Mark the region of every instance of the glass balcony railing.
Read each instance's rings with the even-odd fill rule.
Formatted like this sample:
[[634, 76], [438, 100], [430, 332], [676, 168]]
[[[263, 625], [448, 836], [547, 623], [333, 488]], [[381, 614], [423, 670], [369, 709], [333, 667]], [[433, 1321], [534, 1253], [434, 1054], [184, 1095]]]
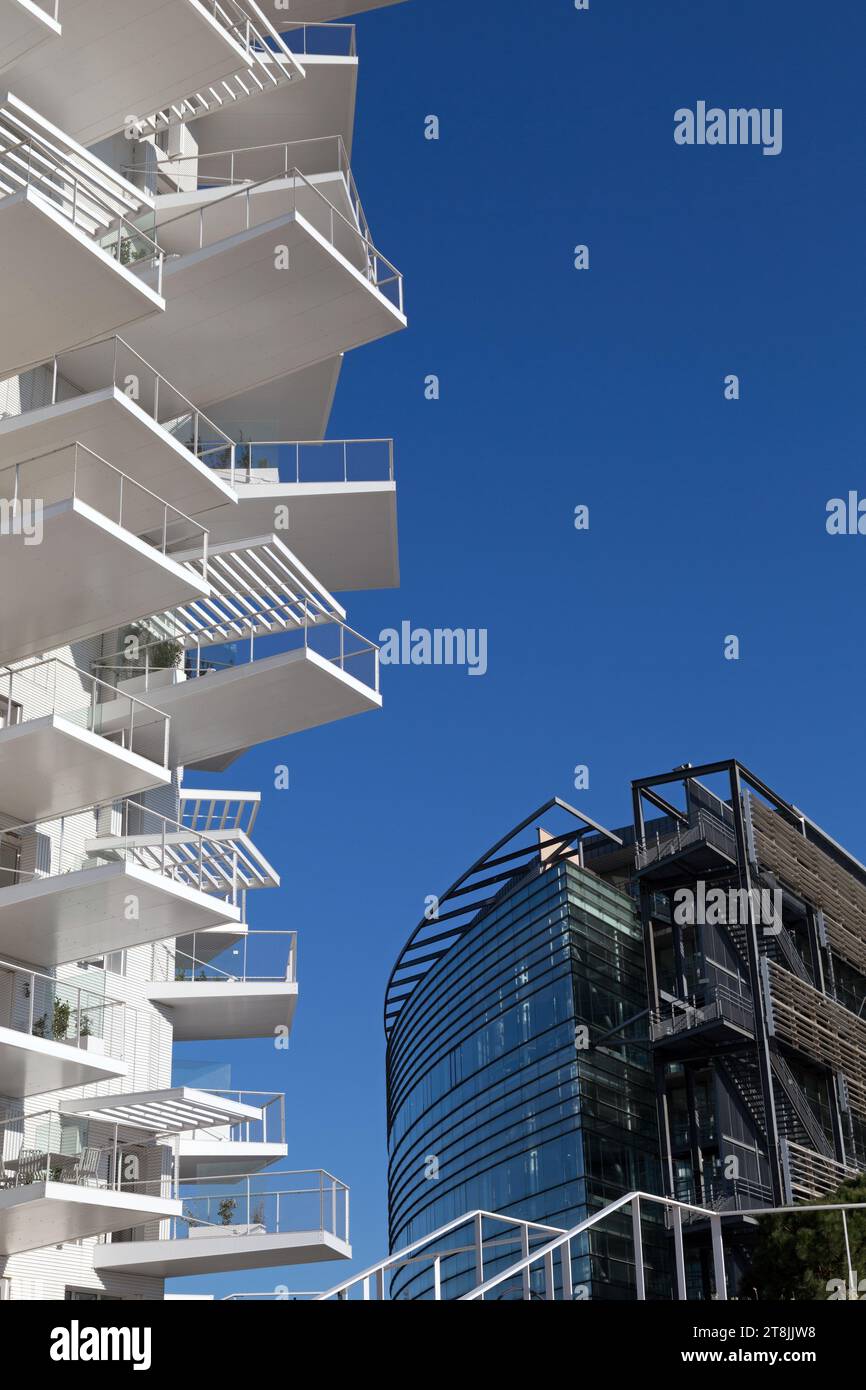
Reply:
[[356, 35], [356, 25], [348, 23], [317, 23], [303, 22], [281, 31], [281, 37], [294, 54], [300, 58], [311, 56], [346, 57], [353, 57], [357, 56]]
[[168, 1239], [205, 1240], [209, 1238], [232, 1237], [246, 1238], [259, 1236], [302, 1233], [328, 1234], [348, 1243], [349, 1238], [349, 1188], [325, 1170], [303, 1170], [294, 1172], [271, 1171], [259, 1175], [183, 1180], [177, 1193], [183, 1204], [183, 1216], [168, 1221]]
[[[54, 355], [17, 376], [22, 388], [19, 393], [6, 392], [6, 407], [0, 418], [21, 418], [31, 412], [74, 400], [111, 386], [131, 400], [174, 439], [206, 463], [212, 463], [212, 455], [219, 453], [219, 467], [232, 476], [234, 463], [234, 442], [185, 396], [120, 337], [114, 335], [98, 342]], [[9, 401], [29, 401], [27, 406], [10, 410]]]
[[[327, 243], [361, 272], [368, 283], [402, 313], [404, 308], [403, 275], [372, 243], [360, 205], [352, 204], [355, 221], [339, 210], [297, 165], [293, 165], [279, 172], [242, 184], [223, 196], [158, 221], [157, 235], [168, 254], [180, 255], [212, 246], [280, 216], [302, 216]], [[257, 200], [257, 194], [267, 186], [268, 196]]]
[[31, 1037], [57, 1042], [95, 1056], [107, 1056], [117, 1060], [125, 1060], [134, 1038], [135, 1011], [121, 1001], [110, 998], [99, 992], [0, 960], [0, 1025]]
[[[22, 725], [54, 715], [127, 751], [138, 753], [143, 729], [147, 726], [147, 755], [152, 762], [154, 746], [160, 745], [158, 765], [168, 771], [170, 717], [135, 696], [116, 691], [106, 683], [57, 657], [13, 667], [0, 667], [0, 728]], [[111, 701], [111, 725], [108, 731], [105, 713], [107, 701]], [[154, 724], [163, 731], [155, 741], [153, 734]]]
[[209, 1090], [208, 1093], [225, 1100], [259, 1108], [261, 1113], [258, 1118], [246, 1118], [223, 1125], [195, 1131], [188, 1136], [197, 1141], [213, 1139], [237, 1143], [251, 1143], [286, 1144], [285, 1113], [285, 1094], [281, 1093], [233, 1090]]
[[185, 946], [167, 945], [163, 948], [166, 979], [179, 982], [274, 983], [295, 983], [297, 979], [297, 932], [282, 930], [250, 930], [217, 954], [213, 954], [214, 937], [198, 934], [183, 938]]
[[394, 482], [394, 443], [392, 439], [356, 439], [352, 440], [287, 441], [238, 441], [229, 452], [211, 448], [201, 457], [211, 466], [221, 470], [230, 468], [234, 458], [233, 484], [313, 483]]
[[206, 578], [208, 532], [206, 528], [115, 467], [83, 444], [77, 442], [0, 469], [0, 500], [9, 516], [29, 516], [32, 508], [36, 526], [40, 525], [46, 509], [62, 501], [77, 500], [85, 503], [100, 515], [138, 538], [166, 557], [172, 549], [193, 549], [203, 564]]
[[[296, 650], [313, 652], [375, 692], [379, 692], [379, 647], [338, 619], [324, 619], [320, 607], [298, 600], [298, 606], [309, 614], [293, 630], [280, 632], [256, 631], [251, 620], [248, 636], [230, 642], [212, 643], [202, 640], [187, 648], [177, 641], [172, 661], [164, 660], [162, 654], [171, 643], [165, 637], [139, 645], [134, 662], [123, 649], [104, 657], [96, 665], [103, 678], [118, 681], [135, 678], [142, 681], [146, 693], [151, 686], [164, 685], [167, 673], [174, 682], [199, 679], [216, 672], [236, 668]], [[261, 613], [256, 620], [260, 627], [266, 626], [267, 615]], [[239, 613], [235, 626], [243, 626], [244, 619]], [[159, 662], [152, 658], [155, 652], [160, 654]]]

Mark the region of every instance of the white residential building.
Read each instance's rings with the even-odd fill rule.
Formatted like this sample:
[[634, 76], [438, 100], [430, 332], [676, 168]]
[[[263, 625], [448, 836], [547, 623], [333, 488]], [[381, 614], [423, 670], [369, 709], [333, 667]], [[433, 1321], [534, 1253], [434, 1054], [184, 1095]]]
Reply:
[[[279, 889], [279, 874], [254, 843], [259, 793], [219, 787], [219, 776], [248, 747], [380, 707], [377, 647], [351, 628], [335, 593], [398, 583], [393, 447], [390, 440], [324, 441], [343, 353], [404, 327], [402, 276], [374, 245], [350, 166], [358, 58], [351, 16], [388, 0], [258, 0], [0, 0], [0, 246], [5, 274], [0, 333], [0, 580], [7, 598], [0, 628], [0, 1298], [163, 1299], [165, 1279], [349, 1258], [349, 1190], [328, 1172], [288, 1172], [283, 1097], [171, 1084], [174, 1042], [260, 1038], [263, 1050], [289, 1038], [298, 992], [296, 933], [255, 930], [255, 889]], [[184, 768], [207, 774], [211, 790], [184, 785]]]

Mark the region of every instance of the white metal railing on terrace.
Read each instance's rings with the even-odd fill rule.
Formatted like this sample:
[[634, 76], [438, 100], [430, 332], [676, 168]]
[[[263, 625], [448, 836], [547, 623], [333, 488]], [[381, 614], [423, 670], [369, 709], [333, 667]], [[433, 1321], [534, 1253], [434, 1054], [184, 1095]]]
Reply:
[[[657, 1280], [651, 1296], [685, 1301], [690, 1295], [687, 1278], [683, 1228], [691, 1218], [709, 1222], [712, 1250], [713, 1299], [724, 1301], [728, 1296], [723, 1224], [727, 1218], [740, 1224], [744, 1216], [763, 1217], [783, 1214], [789, 1221], [808, 1211], [838, 1212], [843, 1233], [850, 1297], [858, 1297], [857, 1276], [852, 1264], [848, 1234], [848, 1212], [866, 1210], [866, 1202], [800, 1204], [781, 1208], [756, 1206], [724, 1211], [639, 1191], [630, 1191], [565, 1231], [524, 1223], [532, 1228], [522, 1237], [524, 1247], [543, 1233], [541, 1243], [523, 1250], [519, 1257], [490, 1274], [489, 1265], [503, 1263], [498, 1230], [485, 1239], [485, 1224], [500, 1222], [519, 1228], [520, 1224], [511, 1218], [483, 1211], [470, 1211], [321, 1294], [302, 1295], [320, 1301], [358, 1297], [364, 1300], [390, 1301], [389, 1278], [396, 1271], [415, 1265], [431, 1272], [433, 1300], [483, 1301], [508, 1299], [558, 1301], [587, 1300], [589, 1289], [574, 1280], [573, 1261], [585, 1258], [587, 1233], [613, 1218], [618, 1218], [617, 1237], [628, 1238], [622, 1226], [631, 1227], [635, 1299], [644, 1302], [649, 1293], [643, 1230], [648, 1211], [662, 1210], [673, 1236], [675, 1273], [669, 1289], [661, 1289]], [[467, 1292], [448, 1293], [448, 1280], [454, 1279], [457, 1290], [471, 1284]], [[469, 1232], [469, 1240], [459, 1240], [461, 1230]], [[262, 1295], [233, 1295], [238, 1298]]]
[[[301, 648], [325, 659], [379, 692], [379, 648], [345, 623], [345, 611], [276, 536], [239, 546], [228, 541], [210, 549], [208, 559], [209, 596], [149, 619], [135, 641], [93, 663], [105, 680], [143, 679], [145, 691], [168, 680], [193, 679]], [[199, 575], [202, 563], [180, 553], [172, 555]]]
[[281, 35], [296, 56], [356, 57], [357, 53], [355, 24], [338, 22], [305, 22], [281, 28]]
[[225, 1100], [259, 1108], [260, 1114], [256, 1119], [245, 1118], [206, 1128], [197, 1129], [187, 1136], [193, 1140], [216, 1139], [229, 1142], [282, 1144], [286, 1143], [285, 1108], [285, 1093], [232, 1090], [217, 1090], [208, 1088], [204, 1093]]
[[137, 123], [140, 134], [154, 133], [175, 124], [185, 122], [304, 77], [304, 70], [286, 42], [254, 0], [194, 0], [199, 8], [224, 31], [227, 37], [241, 50], [243, 66], [235, 72], [153, 112]]
[[155, 1139], [136, 1138], [131, 1143], [120, 1125], [87, 1120], [79, 1114], [60, 1110], [42, 1110], [33, 1114], [11, 1116], [0, 1122], [0, 1188], [22, 1188], [42, 1181], [114, 1191], [137, 1192], [168, 1198], [170, 1179], [129, 1180], [129, 1174], [140, 1172], [143, 1158], [154, 1151]]
[[[98, 342], [59, 353], [28, 368], [36, 377], [32, 404], [13, 410], [0, 411], [0, 420], [25, 416], [29, 413], [67, 402], [111, 386], [132, 400], [177, 442], [208, 464], [218, 451], [219, 463], [212, 463], [233, 477], [235, 452], [233, 441], [180, 391], [118, 335], [113, 335]], [[13, 393], [8, 393], [7, 400], [14, 400]]]
[[155, 172], [170, 182], [179, 182], [186, 191], [192, 183], [199, 189], [242, 186], [287, 179], [296, 170], [306, 177], [338, 173], [344, 180], [348, 199], [359, 230], [367, 239], [371, 236], [343, 138], [337, 135], [318, 137], [181, 156], [163, 156], [162, 166], [154, 171], [150, 165], [134, 164], [126, 167], [125, 172], [133, 176]]
[[120, 817], [108, 818], [107, 828], [101, 827], [86, 843], [86, 850], [107, 859], [122, 859], [206, 892], [229, 898], [235, 905], [245, 890], [279, 886], [279, 877], [265, 858], [242, 831], [223, 830], [204, 835], [180, 822], [159, 816], [131, 800], [120, 804]]
[[50, 507], [63, 501], [80, 501], [165, 556], [175, 547], [194, 547], [201, 575], [207, 580], [208, 550], [208, 532], [206, 528], [123, 472], [80, 442], [76, 442], [0, 469], [0, 498], [14, 519], [30, 503], [35, 504], [37, 517]]
[[[402, 314], [404, 309], [403, 276], [382, 254], [354, 221], [345, 215], [296, 167], [292, 167], [276, 181], [272, 177], [245, 184], [222, 196], [158, 222], [157, 233], [172, 258], [208, 247], [274, 219], [274, 200], [280, 209], [275, 216], [302, 216], [318, 234]], [[299, 208], [299, 193], [303, 203]]]
[[0, 1026], [34, 1037], [60, 1043], [94, 1055], [104, 1055], [123, 1061], [127, 1040], [127, 1024], [131, 1016], [125, 1003], [84, 987], [0, 960]]
[[[349, 1243], [349, 1187], [324, 1170], [275, 1171], [257, 1175], [241, 1175], [181, 1180], [172, 1194], [183, 1202], [183, 1216], [168, 1219], [161, 1229], [160, 1240], [201, 1239], [235, 1237], [240, 1239], [269, 1235], [292, 1234], [327, 1234]], [[124, 1236], [135, 1240], [152, 1238], [148, 1228], [139, 1227]]]
[[249, 879], [261, 871], [249, 865], [236, 843], [200, 834], [128, 798], [92, 806], [48, 819], [3, 828], [4, 843], [10, 858], [0, 870], [0, 890], [19, 884], [52, 879], [121, 862], [158, 875], [171, 882], [222, 898], [235, 906]]
[[[55, 715], [128, 751], [138, 753], [138, 737], [144, 725], [148, 724], [147, 757], [153, 762], [152, 735], [154, 721], [163, 726], [162, 751], [158, 766], [168, 770], [170, 717], [136, 696], [116, 692], [111, 686], [56, 656], [14, 667], [0, 667], [0, 728], [24, 725], [32, 721]], [[112, 700], [112, 726], [110, 732], [105, 732], [104, 704]]]
[[231, 454], [211, 449], [205, 461], [212, 467], [229, 470], [234, 460], [233, 484], [272, 483], [371, 482], [394, 481], [394, 440], [385, 439], [368, 439], [299, 441], [237, 441]]
[[195, 933], [184, 938], [185, 946], [165, 946], [169, 969], [175, 982], [212, 982], [297, 984], [297, 934], [294, 930], [249, 930], [215, 956], [212, 949], [214, 938]]
[[205, 678], [219, 671], [232, 669], [296, 650], [313, 653], [378, 694], [380, 690], [380, 655], [379, 646], [341, 621], [332, 621], [320, 627], [304, 621], [293, 630], [257, 632], [255, 622], [250, 621], [247, 637], [212, 646], [194, 634], [189, 640], [189, 649], [184, 653], [185, 642], [178, 637], [176, 658], [158, 664], [148, 661], [149, 651], [166, 647], [166, 639], [158, 639], [149, 647], [140, 647], [138, 663], [129, 663], [123, 650], [94, 663], [104, 676], [120, 681], [133, 678], [142, 680], [145, 692], [165, 684], [166, 668], [172, 672], [175, 681]]
[[253, 830], [261, 802], [261, 793], [257, 791], [216, 791], [180, 788], [179, 797], [180, 808], [179, 817], [183, 824], [203, 833], [217, 831], [238, 830], [249, 836]]
[[678, 822], [675, 832], [661, 837], [657, 832], [654, 841], [648, 841], [645, 846], [638, 846], [636, 851], [638, 867], [646, 867], [649, 863], [678, 853], [694, 845], [704, 842], [719, 850], [731, 859], [736, 859], [736, 840], [734, 832], [714, 815], [700, 808], [685, 828]]
[[163, 255], [157, 243], [135, 222], [150, 205], [150, 201], [88, 153], [54, 131], [33, 110], [9, 94], [0, 104], [0, 199], [29, 189], [49, 202], [51, 208], [97, 244], [121, 265], [133, 269], [156, 268], [156, 291], [161, 294]]
[[390, 1292], [390, 1281], [394, 1275], [410, 1270], [430, 1271], [434, 1299], [441, 1300], [443, 1287], [451, 1275], [471, 1269], [479, 1281], [483, 1278], [485, 1261], [500, 1260], [512, 1254], [528, 1254], [539, 1242], [547, 1244], [551, 1237], [562, 1234], [562, 1228], [482, 1210], [475, 1210], [456, 1218], [326, 1291], [312, 1296], [319, 1301], [361, 1299], [387, 1300]]

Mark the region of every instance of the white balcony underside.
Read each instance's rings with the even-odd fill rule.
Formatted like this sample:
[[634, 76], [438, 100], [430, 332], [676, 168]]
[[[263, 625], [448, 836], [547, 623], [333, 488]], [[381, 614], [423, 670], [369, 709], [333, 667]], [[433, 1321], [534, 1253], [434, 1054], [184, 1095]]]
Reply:
[[33, 0], [6, 0], [0, 8], [0, 72], [4, 71], [38, 46], [59, 36], [61, 32], [61, 25]]
[[180, 1214], [182, 1203], [178, 1201], [65, 1183], [45, 1181], [0, 1191], [0, 1255], [6, 1256], [127, 1228]]
[[234, 506], [234, 494], [229, 483], [158, 426], [138, 404], [112, 385], [83, 395], [0, 421], [0, 468], [79, 442], [157, 495], [160, 499], [190, 516], [216, 505]]
[[273, 525], [277, 507], [288, 506], [289, 528], [283, 535], [293, 552], [331, 592], [337, 592], [398, 587], [399, 581], [396, 499], [396, 486], [394, 482], [322, 483], [244, 483], [244, 470], [238, 470], [236, 487], [237, 505], [217, 507], [199, 520], [208, 527], [212, 543], [240, 540], [247, 536], [265, 534]]
[[320, 439], [326, 435], [342, 363], [342, 356], [336, 356], [294, 373], [290, 376], [273, 380], [262, 386], [227, 397], [211, 406], [209, 413], [215, 424], [235, 439], [287, 439], [291, 438]]
[[[75, 724], [61, 715], [50, 715], [0, 730], [0, 811], [12, 818], [13, 823], [39, 822], [76, 809], [89, 802], [98, 803], [126, 797], [156, 787], [170, 785], [171, 775], [165, 768]], [[87, 695], [82, 695], [82, 713], [87, 709]], [[2, 710], [2, 685], [0, 681], [0, 714]]]
[[22, 1098], [122, 1078], [128, 1074], [126, 1064], [73, 1045], [34, 1036], [4, 1027], [0, 1029], [0, 1094], [6, 1097]]
[[[288, 375], [406, 327], [404, 316], [300, 214], [289, 213], [167, 262], [164, 281], [167, 311], [157, 322], [135, 324], [124, 336], [138, 352], [159, 362], [160, 370], [183, 392], [203, 408]], [[288, 247], [290, 268], [275, 268], [275, 246]], [[197, 217], [184, 218], [184, 237], [197, 235]], [[274, 194], [274, 209], [286, 200]], [[237, 220], [239, 203], [230, 211]]]
[[[218, 771], [249, 747], [381, 707], [381, 695], [311, 649], [298, 649], [220, 670], [171, 685], [139, 690], [146, 703], [170, 716], [170, 762], [187, 767], [205, 762]], [[146, 723], [142, 720], [139, 735], [139, 747], [150, 753]], [[121, 687], [136, 694], [141, 683], [132, 680]], [[112, 727], [111, 706], [104, 713], [105, 727]], [[158, 726], [154, 723], [154, 741], [159, 739]]]
[[164, 304], [156, 290], [106, 252], [39, 193], [28, 189], [0, 200], [0, 229], [6, 273], [3, 280], [3, 312], [0, 318], [0, 376], [47, 358], [53, 354], [116, 331], [160, 311]]
[[301, 1265], [339, 1259], [351, 1259], [351, 1245], [328, 1233], [314, 1231], [297, 1233], [225, 1236], [220, 1234], [191, 1239], [123, 1242], [96, 1247], [94, 1251], [94, 1268], [97, 1273], [119, 1272], [168, 1278], [288, 1265]]
[[150, 1002], [165, 1009], [173, 1028], [175, 1042], [249, 1039], [275, 1036], [279, 1028], [291, 1028], [297, 1003], [298, 987], [295, 981], [192, 981], [157, 982], [145, 985], [145, 993]]
[[[272, 145], [290, 138], [292, 142], [341, 134], [347, 150], [351, 154], [357, 87], [358, 59], [346, 56], [302, 55], [298, 56], [306, 75], [304, 82], [283, 83], [258, 99], [217, 110], [198, 121], [194, 130], [200, 154]], [[262, 153], [258, 165], [253, 157], [244, 155], [243, 177], [255, 181], [272, 176], [279, 150]], [[200, 175], [206, 180], [211, 173], [221, 173], [222, 161], [207, 159], [200, 165]], [[304, 173], [325, 172], [325, 168], [315, 169], [304, 165]], [[291, 48], [291, 33], [287, 31], [286, 40]]]
[[243, 49], [217, 24], [210, 22], [195, 5], [168, 0], [61, 0], [62, 39], [21, 58], [7, 74], [9, 87], [21, 98], [79, 142], [88, 146], [124, 128], [129, 117], [145, 117], [172, 101], [178, 100], [245, 67]]
[[[179, 936], [238, 919], [240, 910], [206, 894], [130, 863], [114, 863], [75, 871], [0, 888], [0, 951], [7, 958], [28, 960], [45, 967], [91, 958], [115, 950]], [[138, 910], [130, 921], [130, 904]]]
[[[73, 498], [44, 508], [42, 543], [29, 545], [25, 535], [5, 535], [0, 544], [0, 589], [16, 601], [7, 605], [0, 631], [0, 664], [12, 661], [102, 633], [209, 593], [208, 586], [189, 569], [175, 562], [81, 501]], [[39, 498], [32, 491], [24, 496]]]
[[287, 1156], [288, 1145], [278, 1143], [251, 1142], [198, 1138], [181, 1138], [178, 1142], [179, 1175], [182, 1180], [197, 1178], [252, 1174]]

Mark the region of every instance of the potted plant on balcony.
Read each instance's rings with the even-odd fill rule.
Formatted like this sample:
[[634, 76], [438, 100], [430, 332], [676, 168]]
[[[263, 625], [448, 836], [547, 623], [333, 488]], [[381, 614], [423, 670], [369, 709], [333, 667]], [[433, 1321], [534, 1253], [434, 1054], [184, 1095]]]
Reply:
[[85, 1051], [97, 1055], [105, 1055], [105, 1039], [93, 1035], [91, 1022], [87, 1012], [82, 1011], [80, 1016], [79, 1039], [79, 1046]]
[[67, 1041], [70, 1017], [70, 1004], [64, 1001], [55, 998], [53, 1006], [53, 1017], [52, 1021], [53, 1037], [55, 1041]]

